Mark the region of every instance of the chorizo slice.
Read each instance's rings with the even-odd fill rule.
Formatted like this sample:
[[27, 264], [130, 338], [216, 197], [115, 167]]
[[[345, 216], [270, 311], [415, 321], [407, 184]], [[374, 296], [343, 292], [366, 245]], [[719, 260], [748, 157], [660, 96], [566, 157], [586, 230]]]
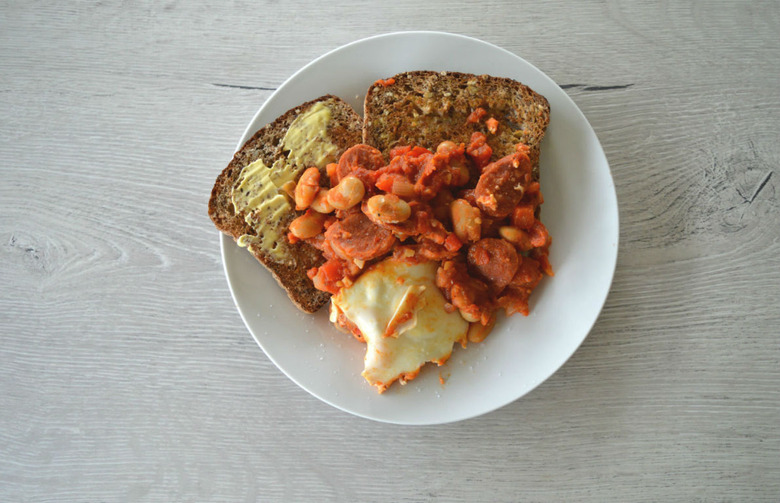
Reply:
[[493, 217], [504, 217], [509, 215], [522, 198], [524, 193], [524, 187], [530, 179], [531, 167], [530, 159], [524, 149], [519, 149], [515, 153], [504, 157], [486, 166], [475, 188], [476, 202], [485, 213]]
[[512, 280], [519, 267], [519, 257], [513, 245], [502, 239], [486, 238], [479, 241], [469, 248], [467, 259], [471, 269], [491, 285], [496, 292], [503, 290]]
[[325, 238], [330, 244], [336, 254], [346, 259], [354, 259], [366, 261], [379, 257], [389, 252], [396, 243], [396, 239], [390, 231], [379, 226], [370, 221], [362, 212], [353, 212], [343, 219], [331, 225], [325, 233]]
[[337, 171], [337, 178], [339, 181], [349, 175], [352, 174], [360, 168], [370, 171], [374, 171], [385, 165], [384, 159], [380, 151], [373, 147], [363, 144], [359, 144], [351, 147], [345, 151], [339, 159]]

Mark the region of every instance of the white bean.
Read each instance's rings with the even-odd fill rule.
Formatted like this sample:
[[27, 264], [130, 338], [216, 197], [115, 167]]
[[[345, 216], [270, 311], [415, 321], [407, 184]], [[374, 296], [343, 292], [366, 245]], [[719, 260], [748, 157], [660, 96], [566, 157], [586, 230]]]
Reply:
[[361, 201], [365, 193], [365, 186], [357, 177], [350, 175], [341, 180], [335, 187], [331, 188], [327, 195], [327, 200], [335, 209], [344, 210], [351, 208]]
[[384, 195], [376, 195], [369, 198], [366, 204], [366, 210], [370, 217], [383, 223], [393, 224], [403, 222], [410, 218], [411, 214], [411, 208], [409, 204], [394, 194], [388, 194]]
[[465, 199], [458, 199], [454, 201], [450, 207], [453, 229], [457, 237], [464, 242], [474, 242], [480, 239], [482, 222], [480, 210], [472, 206]]

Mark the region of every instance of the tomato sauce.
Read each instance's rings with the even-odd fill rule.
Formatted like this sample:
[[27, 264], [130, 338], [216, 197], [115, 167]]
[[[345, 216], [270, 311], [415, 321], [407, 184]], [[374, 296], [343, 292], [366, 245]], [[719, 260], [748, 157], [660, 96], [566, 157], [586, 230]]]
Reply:
[[[547, 229], [537, 217], [543, 200], [538, 182], [532, 180], [528, 148], [520, 144], [514, 153], [496, 160], [483, 132], [473, 134], [467, 145], [444, 141], [433, 151], [417, 146], [398, 146], [391, 150], [387, 160], [376, 149], [367, 145], [356, 145], [347, 150], [336, 163], [328, 165], [319, 190], [341, 192], [342, 199], [348, 200], [357, 178], [363, 186], [361, 202], [347, 209], [336, 209], [323, 218], [322, 231], [315, 236], [300, 238], [290, 233], [290, 241], [305, 241], [322, 251], [325, 262], [307, 273], [316, 288], [334, 294], [354, 281], [368, 265], [390, 256], [409, 262], [435, 261], [439, 263], [436, 282], [453, 310], [457, 309], [466, 320], [480, 326], [471, 339], [482, 340], [495, 322], [497, 310], [504, 309], [507, 314], [529, 314], [528, 299], [544, 275], [554, 275], [548, 256], [551, 238]], [[480, 122], [486, 114], [477, 109], [468, 120]], [[346, 177], [353, 177], [351, 184], [341, 183]], [[366, 208], [380, 208], [372, 213]]]

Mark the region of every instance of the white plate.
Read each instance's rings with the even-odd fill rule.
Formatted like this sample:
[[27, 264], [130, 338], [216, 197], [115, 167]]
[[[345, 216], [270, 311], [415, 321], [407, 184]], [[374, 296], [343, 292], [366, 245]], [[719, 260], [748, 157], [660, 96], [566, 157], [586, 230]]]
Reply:
[[327, 93], [338, 95], [362, 112], [364, 93], [374, 81], [408, 70], [447, 70], [507, 77], [519, 80], [546, 97], [552, 108], [551, 122], [541, 150], [541, 182], [545, 200], [541, 215], [553, 238], [550, 258], [556, 274], [554, 278], [545, 278], [533, 294], [530, 317], [519, 315], [500, 320], [491, 335], [482, 343], [456, 349], [446, 366], [427, 365], [418, 378], [405, 386], [395, 385], [381, 396], [361, 378], [364, 345], [330, 325], [325, 308], [315, 315], [305, 315], [293, 305], [268, 273], [250, 254], [223, 235], [220, 241], [226, 274], [236, 304], [248, 329], [269, 358], [295, 383], [325, 402], [350, 413], [375, 420], [401, 424], [435, 424], [461, 420], [492, 411], [525, 395], [554, 373], [576, 351], [595, 322], [609, 291], [616, 263], [619, 235], [617, 200], [607, 160], [592, 128], [571, 99], [545, 74], [518, 56], [488, 43], [463, 36], [436, 32], [405, 32], [377, 36], [345, 45], [311, 62], [286, 81], [258, 111], [239, 142], [238, 148], [259, 128], [296, 105]]

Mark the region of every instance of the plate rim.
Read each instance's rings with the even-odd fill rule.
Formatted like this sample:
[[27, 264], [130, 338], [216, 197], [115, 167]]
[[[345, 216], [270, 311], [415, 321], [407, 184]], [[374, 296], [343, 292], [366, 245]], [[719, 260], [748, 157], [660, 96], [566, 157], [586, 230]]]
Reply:
[[267, 97], [247, 125], [234, 151], [236, 153], [257, 130], [273, 120], [261, 123], [260, 118], [277, 95], [284, 90], [287, 85], [318, 62], [350, 47], [385, 38], [416, 36], [452, 37], [479, 44], [501, 52], [524, 63], [533, 69], [537, 75], [559, 90], [558, 99], [565, 99], [586, 126], [590, 135], [594, 138], [599, 157], [603, 159], [609, 184], [610, 194], [610, 202], [614, 202], [614, 212], [610, 212], [614, 220], [615, 235], [608, 240], [613, 243], [614, 251], [606, 289], [592, 320], [577, 344], [572, 346], [558, 366], [551, 366], [547, 373], [529, 388], [512, 399], [473, 413], [457, 415], [447, 419], [421, 420], [406, 420], [390, 419], [350, 409], [313, 391], [293, 375], [288, 372], [266, 348], [259, 337], [255, 334], [236, 296], [236, 289], [232, 283], [226, 254], [227, 246], [236, 244], [230, 237], [220, 233], [220, 251], [224, 273], [232, 299], [246, 328], [265, 355], [285, 376], [305, 391], [319, 400], [342, 411], [358, 417], [384, 423], [403, 425], [425, 425], [446, 424], [483, 416], [506, 406], [529, 394], [561, 369], [571, 358], [587, 339], [600, 316], [612, 290], [618, 260], [620, 239], [620, 223], [617, 193], [611, 168], [602, 144], [586, 116], [569, 95], [550, 77], [537, 67], [520, 56], [504, 48], [477, 38], [455, 33], [431, 30], [409, 30], [388, 32], [358, 39], [334, 48], [315, 58], [294, 72]]

